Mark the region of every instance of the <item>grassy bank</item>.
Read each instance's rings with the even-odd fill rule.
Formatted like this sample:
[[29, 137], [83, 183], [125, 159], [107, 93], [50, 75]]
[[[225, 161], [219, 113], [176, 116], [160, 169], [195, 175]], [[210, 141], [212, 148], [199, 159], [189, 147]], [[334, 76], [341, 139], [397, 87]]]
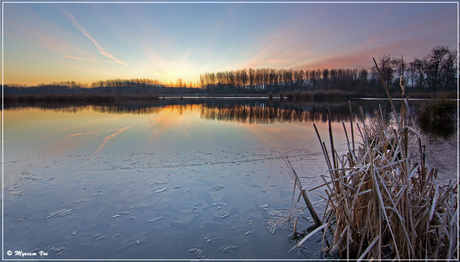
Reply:
[[[296, 102], [319, 101], [333, 101], [346, 100], [356, 98], [388, 98], [384, 93], [377, 95], [374, 94], [370, 95], [365, 93], [349, 92], [338, 90], [323, 91], [319, 90], [320, 91], [296, 91], [283, 93], [283, 92], [279, 94], [280, 98], [283, 97], [289, 102]], [[449, 92], [447, 91], [442, 92], [433, 93], [425, 92], [409, 92], [406, 96], [411, 98], [432, 99], [456, 99], [458, 94], [454, 91]], [[401, 98], [401, 92], [394, 92], [390, 95], [395, 98]]]
[[456, 130], [456, 119], [458, 119], [458, 114], [456, 105], [455, 101], [443, 99], [438, 99], [438, 100], [427, 102], [424, 104], [418, 116], [418, 123], [423, 133], [430, 134], [430, 137], [435, 139], [439, 138], [443, 139], [447, 139], [454, 135]]
[[[77, 101], [104, 101], [125, 100], [130, 99], [134, 100], [139, 99], [144, 99], [148, 100], [157, 99], [164, 96], [171, 97], [207, 97], [211, 98], [228, 97], [235, 97], [233, 98], [243, 97], [247, 98], [252, 97], [269, 97], [270, 100], [275, 99], [278, 95], [278, 99], [289, 102], [332, 101], [344, 101], [355, 98], [386, 98], [385, 93], [374, 94], [351, 92], [336, 90], [298, 91], [300, 90], [275, 93], [256, 93], [252, 94], [248, 93], [212, 94], [186, 93], [181, 92], [177, 93], [164, 93], [162, 96], [152, 92], [133, 93], [119, 92], [89, 92], [85, 91], [79, 92], [64, 92], [54, 93], [54, 92], [16, 94], [9, 93], [5, 90], [4, 98], [6, 102], [11, 101], [50, 101], [54, 102]], [[454, 91], [450, 92], [436, 92], [435, 93], [427, 92], [408, 92], [407, 96], [411, 98], [440, 99], [456, 99], [458, 94]], [[401, 92], [394, 92], [390, 95], [397, 98], [401, 97]]]
[[311, 100], [318, 101], [330, 101], [345, 100], [360, 97], [359, 93], [340, 91], [342, 90], [333, 90], [329, 91], [301, 91], [287, 92], [285, 93], [286, 101], [291, 102], [298, 102], [313, 101]]

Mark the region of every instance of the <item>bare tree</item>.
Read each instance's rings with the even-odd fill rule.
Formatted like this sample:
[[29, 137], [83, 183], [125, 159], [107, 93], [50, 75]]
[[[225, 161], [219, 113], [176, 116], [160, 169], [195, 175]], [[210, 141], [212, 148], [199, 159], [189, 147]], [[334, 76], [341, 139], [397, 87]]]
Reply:
[[443, 62], [441, 67], [442, 71], [441, 77], [442, 81], [442, 88], [445, 89], [455, 89], [455, 81], [457, 69], [457, 56], [455, 52], [456, 51], [449, 51], [446, 55]]
[[383, 58], [379, 58], [379, 64], [380, 72], [388, 88], [390, 88], [390, 83], [392, 82], [394, 70], [391, 62], [392, 60], [390, 54], [386, 54], [386, 53], [381, 57]]
[[431, 88], [434, 93], [441, 85], [440, 80], [440, 76], [442, 68], [442, 65], [446, 56], [450, 53], [448, 47], [444, 46], [437, 46], [432, 49], [430, 54], [428, 55], [429, 67], [427, 71], [428, 73], [428, 77], [431, 81]]
[[327, 69], [323, 69], [322, 72], [323, 88], [325, 88], [327, 91], [329, 88], [329, 73], [330, 73], [329, 69], [325, 68]]

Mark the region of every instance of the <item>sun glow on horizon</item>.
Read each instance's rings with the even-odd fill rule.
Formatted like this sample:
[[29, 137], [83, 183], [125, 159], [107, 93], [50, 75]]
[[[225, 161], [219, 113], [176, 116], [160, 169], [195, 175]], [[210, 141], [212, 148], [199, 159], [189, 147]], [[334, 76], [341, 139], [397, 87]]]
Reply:
[[13, 2], [2, 4], [4, 15], [4, 54], [4, 84], [34, 85], [73, 81], [90, 86], [94, 82], [116, 79], [155, 79], [167, 86], [200, 86], [200, 74], [223, 72], [252, 68], [297, 69], [345, 69], [368, 68], [373, 65], [372, 57], [380, 57], [386, 52], [397, 58], [403, 55], [407, 61], [426, 56], [435, 45], [443, 45], [457, 49], [457, 9], [448, 3], [431, 4], [417, 3], [396, 4], [356, 3], [331, 4], [325, 3], [272, 4], [268, 3], [223, 3], [219, 4], [205, 3], [160, 4], [156, 3], [129, 4], [113, 3], [29, 3]]

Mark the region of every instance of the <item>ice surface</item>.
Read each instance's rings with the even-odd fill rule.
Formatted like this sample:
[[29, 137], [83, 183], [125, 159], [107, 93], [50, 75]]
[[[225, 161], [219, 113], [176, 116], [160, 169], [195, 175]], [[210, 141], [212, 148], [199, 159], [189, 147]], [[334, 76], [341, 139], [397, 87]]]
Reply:
[[[163, 258], [184, 259], [209, 258], [213, 259], [264, 258], [276, 258], [281, 259], [298, 258], [297, 254], [286, 253], [294, 245], [286, 237], [289, 231], [279, 234], [284, 228], [275, 223], [269, 224], [276, 217], [270, 212], [290, 207], [293, 185], [282, 157], [287, 155], [301, 177], [305, 178], [312, 187], [322, 182], [318, 175], [325, 172], [320, 146], [304, 123], [276, 125], [250, 125], [200, 119], [199, 114], [183, 113], [180, 119], [190, 121], [187, 125], [160, 125], [157, 121], [164, 115], [101, 115], [87, 113], [57, 113], [56, 120], [67, 119], [71, 126], [58, 123], [53, 124], [60, 133], [52, 134], [39, 145], [34, 143], [27, 152], [15, 148], [5, 164], [5, 250], [51, 250], [49, 258], [88, 259]], [[131, 127], [109, 141], [94, 155], [106, 137], [127, 126]], [[183, 129], [188, 132], [192, 141], [183, 138]], [[68, 136], [91, 131], [95, 134]], [[312, 203], [321, 199], [312, 195]], [[9, 148], [13, 145], [14, 139], [10, 139]], [[303, 222], [306, 228], [311, 222]]]

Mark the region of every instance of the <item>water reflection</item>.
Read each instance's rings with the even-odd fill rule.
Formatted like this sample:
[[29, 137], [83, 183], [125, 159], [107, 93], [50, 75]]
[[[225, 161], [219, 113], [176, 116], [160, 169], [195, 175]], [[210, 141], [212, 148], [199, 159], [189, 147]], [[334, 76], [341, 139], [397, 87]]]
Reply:
[[[327, 108], [330, 109], [332, 122], [338, 122], [349, 121], [350, 112], [348, 101], [329, 103], [288, 103], [270, 102], [265, 99], [185, 99], [184, 100], [176, 99], [167, 99], [155, 102], [143, 101], [123, 101], [112, 103], [105, 103], [89, 105], [80, 103], [66, 104], [35, 103], [26, 105], [18, 104], [11, 104], [5, 105], [5, 109], [18, 109], [35, 107], [44, 110], [50, 110], [69, 113], [74, 113], [89, 109], [96, 112], [114, 114], [158, 114], [166, 110], [173, 112], [180, 115], [186, 112], [193, 113], [198, 113], [203, 119], [253, 124], [266, 124], [300, 122], [327, 122]], [[382, 112], [385, 118], [389, 119], [391, 114], [391, 109], [387, 101], [361, 101], [357, 100], [352, 102], [352, 109], [355, 114], [359, 111], [359, 107], [362, 106], [365, 116], [371, 116], [374, 112], [380, 103], [382, 107]]]
[[[275, 235], [269, 231], [267, 219], [280, 221], [282, 214], [286, 213], [292, 198], [292, 182], [287, 174], [283, 156], [289, 156], [300, 175], [312, 188], [323, 183], [321, 176], [327, 168], [314, 130], [310, 121], [315, 121], [322, 137], [327, 137], [328, 127], [326, 114], [329, 106], [333, 121], [348, 121], [349, 112], [348, 103], [308, 103], [304, 104], [272, 103], [262, 99], [229, 100], [215, 99], [167, 99], [154, 103], [121, 102], [110, 104], [57, 104], [9, 105], [5, 107], [5, 182], [5, 250], [55, 250], [65, 246], [64, 253], [50, 252], [50, 258], [107, 258], [111, 259], [132, 258], [197, 258], [188, 250], [201, 249], [208, 258], [220, 259], [269, 258], [281, 259], [312, 258], [319, 259], [319, 243], [321, 235], [315, 236], [305, 244], [311, 252], [299, 255], [286, 252], [295, 244], [286, 238], [289, 232], [280, 226]], [[345, 152], [346, 146], [341, 123], [334, 123], [332, 127], [337, 152]], [[378, 107], [379, 102], [356, 101], [351, 104], [356, 114], [360, 105], [368, 116]], [[313, 193], [312, 202], [319, 204], [318, 210], [325, 208], [319, 197]], [[233, 253], [222, 252], [227, 246], [239, 246]], [[388, 115], [390, 106], [382, 102], [383, 114]], [[304, 221], [296, 226], [307, 228], [310, 222]]]
[[[203, 107], [201, 111], [201, 117], [211, 120], [227, 121], [254, 124], [252, 123], [261, 124], [268, 124], [288, 122], [316, 122], [321, 121], [325, 122], [327, 119], [325, 112], [300, 108], [282, 108], [274, 107], [240, 106], [233, 106], [235, 107], [221, 108], [213, 107], [215, 108]], [[340, 121], [347, 118], [350, 115], [333, 114], [334, 121]]]

